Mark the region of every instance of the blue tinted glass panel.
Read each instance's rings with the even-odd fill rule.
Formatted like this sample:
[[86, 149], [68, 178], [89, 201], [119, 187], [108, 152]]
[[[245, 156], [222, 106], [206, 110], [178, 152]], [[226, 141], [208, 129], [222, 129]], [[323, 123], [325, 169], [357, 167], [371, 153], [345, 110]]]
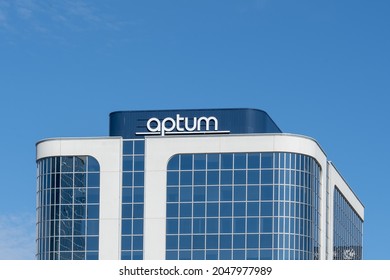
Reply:
[[133, 154], [133, 141], [123, 141], [123, 154], [127, 154], [128, 155]]
[[222, 154], [221, 157], [221, 168], [224, 169], [233, 169], [233, 154]]
[[235, 154], [234, 157], [234, 168], [237, 169], [246, 169], [246, 154]]
[[192, 168], [193, 156], [191, 155], [181, 155], [181, 159], [180, 166], [181, 170], [191, 170]]
[[207, 169], [219, 169], [219, 155], [217, 154], [208, 154], [207, 157]]
[[206, 169], [206, 155], [204, 154], [195, 154], [194, 157], [194, 166], [196, 170], [202, 170]]
[[144, 141], [134, 141], [134, 154], [144, 154]]
[[167, 170], [179, 170], [179, 160], [180, 156], [178, 155], [173, 156], [170, 160], [169, 160], [167, 168], [169, 169]]

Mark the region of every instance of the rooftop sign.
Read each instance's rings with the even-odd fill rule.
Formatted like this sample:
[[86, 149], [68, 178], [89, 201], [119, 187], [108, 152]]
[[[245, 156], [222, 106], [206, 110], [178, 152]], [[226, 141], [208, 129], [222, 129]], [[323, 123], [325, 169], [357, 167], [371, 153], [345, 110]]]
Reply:
[[236, 134], [261, 133], [280, 133], [281, 131], [268, 115], [263, 111], [255, 109], [195, 109], [181, 110], [176, 109], [172, 110], [129, 111], [118, 111], [110, 114], [110, 136], [119, 136], [125, 139], [142, 139], [146, 136], [191, 135], [213, 135]]
[[[228, 130], [218, 130], [218, 120], [215, 116], [205, 117], [205, 116], [189, 118], [180, 116], [180, 114], [176, 114], [176, 118], [167, 117], [162, 120], [155, 117], [150, 118], [147, 122], [146, 127], [148, 132], [136, 132], [136, 135], [160, 135], [162, 136], [172, 134], [226, 134], [231, 132]], [[211, 129], [212, 126], [215, 129]]]

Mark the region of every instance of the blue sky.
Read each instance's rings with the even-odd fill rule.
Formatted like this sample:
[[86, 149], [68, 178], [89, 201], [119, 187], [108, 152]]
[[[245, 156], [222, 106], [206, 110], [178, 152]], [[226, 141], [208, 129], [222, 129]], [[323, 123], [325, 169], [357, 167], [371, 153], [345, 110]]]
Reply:
[[366, 220], [364, 228], [364, 259], [390, 259], [390, 244], [386, 237], [390, 229], [389, 208], [390, 185], [387, 180], [389, 152], [390, 88], [390, 1], [336, 0], [319, 1], [303, 0], [219, 0], [179, 0], [175, 1], [143, 0], [88, 1], [52, 0], [0, 0], [0, 110], [1, 142], [0, 259], [33, 259], [35, 251], [35, 143], [43, 138], [77, 136], [108, 136], [108, 114], [115, 110], [249, 107], [266, 110], [283, 131], [311, 136], [318, 141], [366, 207]]

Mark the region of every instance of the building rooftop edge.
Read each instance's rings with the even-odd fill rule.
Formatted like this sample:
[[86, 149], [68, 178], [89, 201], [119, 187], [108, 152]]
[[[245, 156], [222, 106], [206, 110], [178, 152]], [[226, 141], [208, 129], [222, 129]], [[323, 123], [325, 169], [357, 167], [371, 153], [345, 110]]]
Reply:
[[109, 115], [118, 113], [135, 112], [160, 112], [179, 111], [194, 111], [205, 110], [209, 111], [234, 110], [250, 110], [262, 112], [268, 115], [269, 116], [267, 112], [261, 109], [253, 108], [249, 108], [242, 107], [244, 108], [207, 108], [187, 109], [180, 108], [176, 109], [164, 109], [158, 110], [160, 109], [146, 110], [119, 110], [111, 112]]
[[355, 192], [354, 192], [352, 188], [348, 183], [343, 176], [339, 171], [335, 165], [332, 161], [328, 160], [328, 163], [332, 166], [342, 179], [345, 183], [346, 185], [353, 194], [355, 197], [360, 203], [365, 210], [365, 205], [363, 203], [359, 198]]
[[45, 138], [40, 140], [36, 142], [36, 146], [40, 144], [40, 143], [52, 141], [65, 140], [86, 140], [91, 139], [89, 140], [100, 139], [122, 139], [122, 137], [118, 136], [97, 136], [95, 137], [55, 137]]

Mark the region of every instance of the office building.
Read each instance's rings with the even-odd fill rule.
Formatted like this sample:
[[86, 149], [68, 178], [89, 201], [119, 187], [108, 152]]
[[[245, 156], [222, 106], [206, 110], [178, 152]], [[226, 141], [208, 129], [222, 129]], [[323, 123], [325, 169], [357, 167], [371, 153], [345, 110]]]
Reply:
[[364, 207], [316, 141], [308, 137], [283, 133], [265, 111], [253, 109], [202, 109], [198, 110], [125, 111], [110, 113], [110, 132], [108, 137], [46, 139], [37, 143], [37, 259], [112, 259], [132, 260], [197, 259], [262, 259], [269, 260], [362, 259], [362, 243]]

